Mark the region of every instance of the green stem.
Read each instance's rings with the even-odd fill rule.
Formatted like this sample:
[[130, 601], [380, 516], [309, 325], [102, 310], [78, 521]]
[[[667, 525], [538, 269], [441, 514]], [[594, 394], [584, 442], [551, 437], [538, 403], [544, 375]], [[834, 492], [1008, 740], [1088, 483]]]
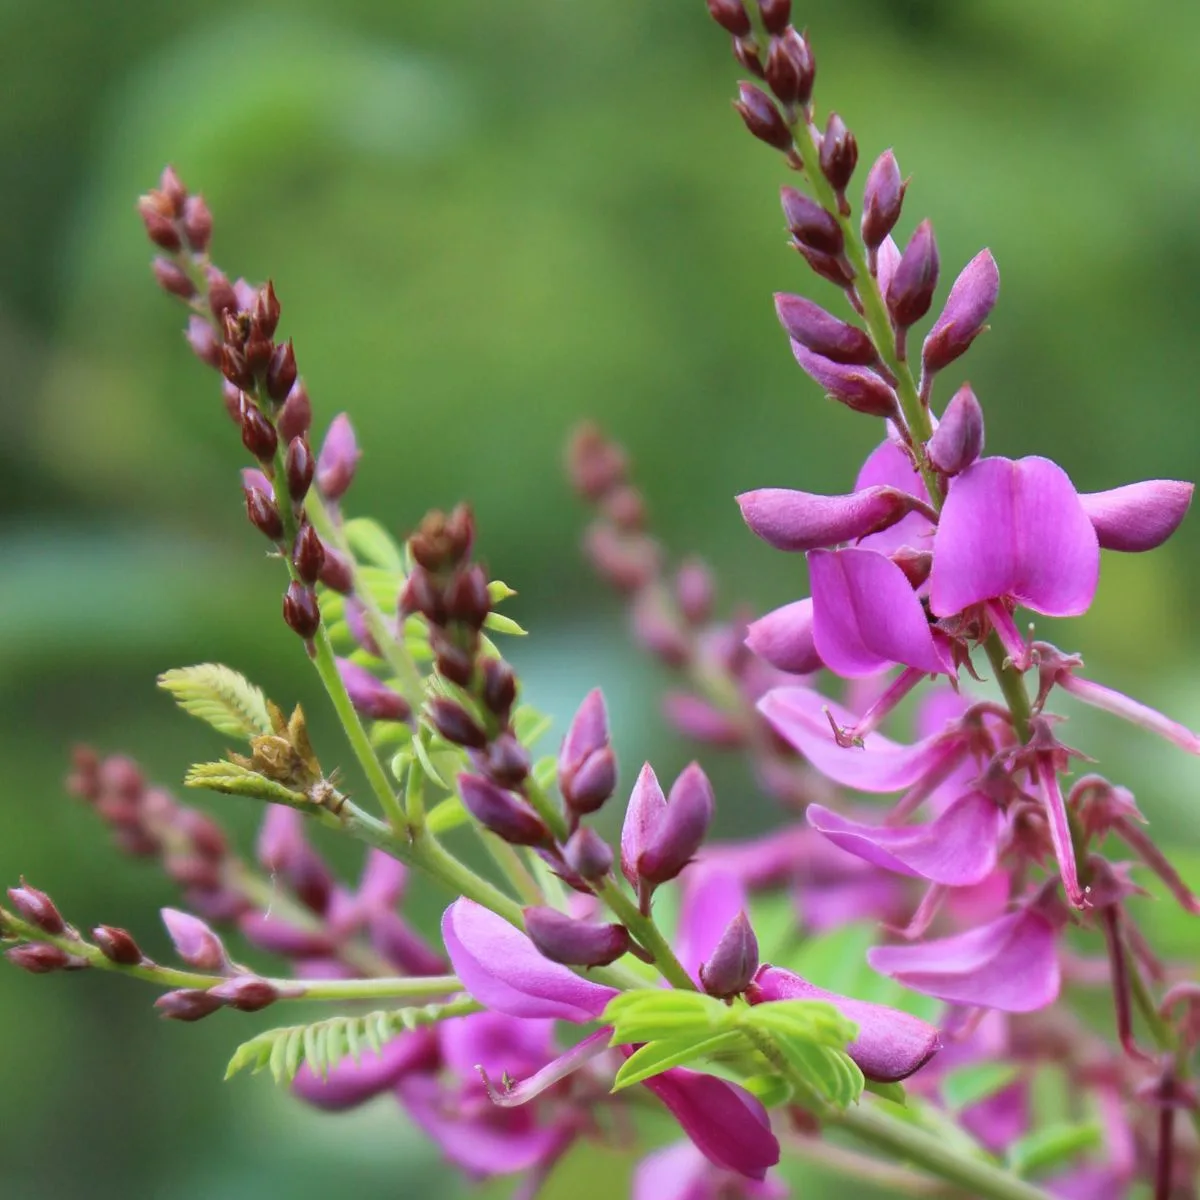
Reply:
[[686, 990], [696, 990], [696, 985], [678, 960], [669, 944], [657, 927], [652, 917], [644, 915], [611, 876], [597, 890], [597, 894], [608, 906], [638, 943], [654, 957], [655, 964], [662, 976], [675, 987]]
[[1028, 694], [1021, 676], [1011, 665], [1006, 665], [1007, 653], [997, 633], [993, 630], [984, 643], [985, 651], [995, 673], [996, 679], [1009, 709], [1015, 734], [1023, 744], [1029, 741], [1032, 710]]
[[568, 824], [561, 810], [551, 799], [544, 789], [540, 787], [530, 774], [523, 786], [524, 793], [530, 804], [550, 829], [556, 840], [561, 843], [566, 841], [569, 835]]
[[545, 897], [517, 851], [513, 846], [487, 831], [475, 821], [471, 826], [485, 849], [511, 885], [524, 905], [540, 905], [545, 903]]

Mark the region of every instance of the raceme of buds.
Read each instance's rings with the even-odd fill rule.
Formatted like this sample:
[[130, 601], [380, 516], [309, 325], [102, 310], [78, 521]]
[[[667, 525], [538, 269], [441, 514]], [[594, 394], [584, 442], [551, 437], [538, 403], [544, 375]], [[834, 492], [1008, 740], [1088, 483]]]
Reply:
[[309, 586], [315, 584], [319, 578], [324, 559], [324, 548], [320, 538], [313, 526], [305, 521], [297, 533], [292, 552], [292, 565], [300, 579]]
[[551, 841], [549, 831], [540, 817], [522, 800], [510, 792], [485, 779], [461, 773], [458, 778], [459, 792], [465, 808], [487, 829], [511, 844], [537, 846]]
[[289, 584], [283, 600], [283, 617], [289, 627], [302, 638], [311, 639], [320, 627], [320, 610], [315, 592], [296, 579]]
[[984, 419], [982, 409], [969, 385], [963, 385], [950, 401], [937, 428], [927, 445], [927, 454], [932, 465], [944, 475], [953, 476], [967, 469], [982, 453], [984, 441]]
[[998, 268], [990, 252], [985, 249], [967, 264], [952, 286], [944, 308], [925, 340], [922, 351], [922, 361], [926, 371], [935, 372], [944, 368], [964, 353], [983, 329], [998, 296], [999, 286]]
[[285, 463], [286, 475], [289, 496], [297, 504], [305, 497], [311, 485], [315, 470], [315, 461], [307, 441], [303, 436], [297, 436], [291, 440], [288, 446]]
[[759, 950], [756, 936], [745, 913], [741, 912], [727, 926], [716, 947], [699, 968], [699, 976], [705, 991], [714, 996], [724, 999], [741, 994], [751, 983], [759, 965]]
[[841, 196], [851, 179], [857, 163], [858, 151], [856, 140], [837, 113], [831, 113], [820, 146], [820, 163], [821, 171], [837, 193]]
[[569, 867], [585, 881], [601, 880], [611, 869], [613, 861], [613, 852], [607, 841], [593, 829], [585, 826], [578, 829], [568, 840], [563, 850], [563, 856]]
[[427, 706], [427, 713], [435, 729], [448, 742], [473, 749], [482, 749], [487, 745], [488, 739], [486, 732], [461, 705], [445, 697], [435, 697]]
[[273, 541], [279, 542], [284, 537], [284, 529], [281, 517], [272, 499], [258, 487], [244, 486], [244, 493], [247, 517], [254, 526]]
[[799, 296], [777, 293], [775, 297], [776, 310], [781, 324], [791, 339], [817, 355], [836, 363], [847, 365], [869, 366], [877, 360], [875, 346], [866, 332], [835, 317], [813, 302]]
[[318, 456], [316, 470], [317, 484], [322, 494], [329, 500], [339, 500], [349, 488], [355, 475], [361, 454], [353, 428], [347, 415], [343, 413], [335, 417], [331, 424]]
[[598, 810], [611, 795], [616, 785], [616, 760], [611, 746], [607, 714], [603, 696], [599, 689], [594, 689], [584, 700], [577, 711], [564, 739], [558, 758], [558, 778], [559, 790], [565, 804], [576, 814], [585, 814]]
[[621, 835], [621, 859], [623, 872], [634, 887], [666, 883], [679, 874], [701, 847], [714, 814], [715, 800], [708, 779], [698, 765], [693, 763], [683, 771], [672, 786], [669, 797], [665, 797], [650, 764], [644, 766], [631, 794]]
[[897, 162], [893, 153], [889, 148], [876, 161], [868, 174], [864, 192], [861, 232], [863, 240], [869, 249], [876, 250], [891, 232], [900, 216], [906, 185], [902, 180]]
[[927, 219], [918, 225], [905, 249], [888, 285], [886, 300], [889, 311], [896, 326], [900, 329], [906, 329], [926, 314], [930, 308], [938, 280], [939, 262], [937, 246], [931, 223]]
[[792, 133], [773, 101], [760, 89], [751, 84], [743, 82], [739, 86], [739, 98], [733, 105], [742, 118], [749, 132], [755, 137], [776, 149], [787, 152], [792, 149], [793, 143]]
[[92, 930], [92, 938], [95, 944], [109, 960], [120, 965], [134, 965], [143, 961], [144, 956], [132, 936], [125, 929], [109, 926], [100, 926]]
[[818, 203], [803, 193], [791, 187], [783, 187], [780, 194], [782, 206], [789, 231], [796, 240], [812, 250], [831, 256], [840, 255], [844, 247], [844, 238], [842, 230], [835, 217]]
[[24, 919], [47, 933], [54, 935], [61, 935], [66, 928], [65, 923], [55, 904], [47, 894], [28, 885], [22, 877], [20, 886], [8, 889], [8, 895], [18, 914]]
[[772, 37], [764, 70], [764, 77], [780, 102], [788, 106], [807, 105], [811, 98], [815, 75], [815, 64], [809, 47], [804, 38], [792, 27], [786, 27], [779, 35]]
[[377, 678], [367, 669], [345, 658], [337, 658], [338, 671], [352, 704], [359, 715], [371, 720], [406, 721], [411, 715], [410, 706], [405, 699]]
[[555, 909], [538, 906], [524, 909], [523, 914], [526, 933], [542, 955], [554, 962], [572, 966], [595, 967], [608, 965], [626, 953], [631, 945], [627, 929], [618, 924], [599, 924], [575, 919]]
[[223, 972], [229, 968], [230, 962], [220, 937], [203, 921], [191, 914], [170, 908], [162, 908], [161, 915], [166, 929], [180, 958], [199, 970], [209, 972]]

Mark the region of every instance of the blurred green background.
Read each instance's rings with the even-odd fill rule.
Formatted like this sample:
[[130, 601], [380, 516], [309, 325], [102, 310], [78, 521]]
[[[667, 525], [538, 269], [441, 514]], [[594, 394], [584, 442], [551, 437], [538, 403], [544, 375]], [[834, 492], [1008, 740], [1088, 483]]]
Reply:
[[[241, 668], [277, 698], [321, 703], [296, 640], [278, 618], [280, 579], [243, 517], [236, 472], [244, 457], [212, 386], [179, 337], [180, 310], [155, 289], [134, 201], [169, 160], [215, 210], [214, 256], [233, 274], [274, 278], [319, 418], [349, 409], [367, 450], [351, 501], [402, 533], [430, 506], [474, 501], [486, 560], [521, 593], [508, 610], [534, 631], [514, 652], [534, 702], [562, 716], [597, 681], [608, 691], [627, 777], [649, 752], [669, 775], [690, 752], [657, 718], [657, 674], [626, 646], [620, 606], [596, 590], [577, 553], [582, 514], [561, 480], [561, 440], [577, 419], [593, 414], [632, 449], [660, 533], [679, 551], [702, 550], [720, 569], [725, 596], [766, 608], [803, 593], [801, 567], [748, 536], [730, 497], [754, 485], [844, 491], [879, 428], [825, 401], [795, 366], [772, 315], [772, 291], [815, 289], [785, 244], [775, 191], [786, 175], [776, 157], [745, 135], [727, 103], [738, 72], [700, 0], [422, 4], [384, 0], [209, 0], [4, 0], [0, 7], [0, 356], [0, 756], [5, 776], [0, 879], [27, 873], [79, 924], [118, 923], [162, 950], [155, 910], [174, 895], [152, 868], [124, 862], [59, 785], [74, 740], [138, 754], [154, 778], [171, 782], [220, 743], [153, 689], [158, 671], [213, 658]], [[1053, 455], [1085, 490], [1147, 476], [1198, 475], [1200, 86], [1195, 66], [1200, 10], [1194, 3], [824, 0], [796, 8], [816, 43], [819, 105], [843, 112], [867, 162], [889, 144], [914, 180], [901, 230], [934, 218], [946, 281], [984, 243], [997, 255], [1004, 282], [992, 330], [967, 359], [994, 453]], [[319, 1197], [347, 1183], [361, 1196], [452, 1195], [458, 1186], [386, 1103], [340, 1121], [301, 1111], [262, 1079], [220, 1083], [225, 1055], [263, 1021], [224, 1014], [195, 1027], [157, 1022], [150, 990], [105, 978], [28, 976], [0, 973], [0, 1195], [7, 1197]], [[1199, 522], [1194, 519], [1162, 553], [1106, 559], [1103, 591], [1091, 613], [1058, 636], [1100, 676], [1200, 726]], [[1196, 842], [1196, 764], [1107, 720], [1083, 720], [1074, 739], [1135, 789], [1158, 830], [1179, 846]], [[629, 1158], [574, 1158], [551, 1185], [551, 1195], [613, 1196]], [[733, 765], [719, 771], [725, 833], [765, 822], [767, 809]], [[255, 815], [230, 803], [213, 806], [249, 837]], [[966, 375], [947, 371], [940, 399]]]

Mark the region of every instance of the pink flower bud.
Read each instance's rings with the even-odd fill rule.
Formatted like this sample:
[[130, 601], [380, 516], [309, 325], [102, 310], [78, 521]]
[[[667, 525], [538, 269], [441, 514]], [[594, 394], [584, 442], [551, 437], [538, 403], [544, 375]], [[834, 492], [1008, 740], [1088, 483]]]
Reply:
[[320, 610], [315, 592], [294, 579], [289, 585], [283, 600], [283, 615], [286, 624], [301, 637], [307, 639], [312, 638], [320, 627]]
[[619, 924], [599, 924], [576, 920], [557, 910], [546, 907], [529, 907], [523, 913], [526, 933], [540, 953], [552, 962], [575, 966], [596, 967], [610, 964], [627, 952], [630, 944], [629, 932]]
[[864, 242], [870, 249], [877, 249], [891, 232], [900, 216], [906, 185], [903, 181], [893, 152], [889, 149], [883, 153], [871, 168], [865, 185], [861, 229]]
[[905, 330], [928, 312], [938, 280], [939, 262], [936, 241], [931, 223], [926, 219], [918, 225], [903, 253], [888, 286], [886, 297], [889, 310], [897, 327]]
[[211, 367], [219, 369], [221, 361], [221, 344], [210, 323], [201, 316], [192, 313], [189, 317], [185, 336], [192, 351], [201, 361]]
[[822, 172], [836, 192], [842, 193], [850, 181], [857, 163], [858, 151], [856, 140], [837, 113], [830, 113], [820, 147], [820, 166]]
[[776, 549], [794, 552], [813, 550], [856, 540], [893, 526], [920, 504], [914, 497], [891, 486], [879, 485], [841, 496], [825, 496], [778, 488], [766, 488], [741, 494], [737, 499], [743, 518], [751, 531]]
[[179, 957], [198, 970], [209, 972], [222, 972], [228, 969], [231, 963], [220, 938], [206, 923], [191, 914], [170, 908], [162, 908], [161, 916]]
[[857, 412], [890, 419], [896, 415], [898, 408], [896, 395], [880, 376], [862, 366], [851, 366], [839, 363], [811, 351], [798, 341], [792, 341], [792, 349], [796, 360], [809, 376], [822, 387], [829, 396]]
[[742, 118], [749, 132], [758, 139], [778, 150], [787, 151], [792, 148], [793, 142], [791, 131], [771, 99], [757, 87], [744, 82], [739, 85], [739, 99], [734, 102], [734, 108]]
[[630, 799], [621, 839], [622, 869], [633, 886], [662, 884], [677, 876], [700, 848], [712, 819], [715, 802], [710, 784], [699, 766], [693, 763], [681, 773], [671, 790], [669, 800], [664, 798], [650, 765], [643, 768]]
[[833, 316], [814, 303], [800, 296], [777, 293], [775, 299], [777, 313], [781, 324], [791, 339], [815, 354], [838, 364], [868, 366], [876, 361], [877, 356], [873, 342], [864, 331]]
[[535, 846], [547, 843], [550, 839], [549, 831], [539, 815], [514, 794], [484, 779], [462, 773], [458, 778], [459, 792], [464, 805], [480, 824], [510, 844]]
[[339, 656], [337, 663], [339, 674], [355, 709], [363, 717], [373, 720], [406, 721], [411, 715], [411, 709], [406, 700], [377, 678], [369, 670]]
[[65, 922], [53, 902], [47, 894], [26, 884], [23, 877], [20, 887], [8, 889], [8, 895], [18, 914], [25, 920], [52, 935], [64, 934]]
[[927, 445], [928, 457], [933, 466], [944, 475], [953, 476], [965, 470], [975, 462], [982, 452], [984, 441], [984, 419], [982, 409], [969, 385], [963, 385], [950, 401], [937, 428]]
[[338, 500], [347, 491], [354, 478], [361, 455], [353, 428], [345, 413], [334, 417], [318, 457], [316, 475], [318, 487], [327, 499]]
[[66, 952], [51, 944], [34, 942], [15, 946], [5, 951], [5, 957], [14, 965], [32, 974], [43, 974], [70, 967], [76, 961]]
[[843, 232], [835, 217], [809, 196], [791, 187], [783, 187], [780, 194], [782, 206], [789, 231], [796, 240], [812, 250], [828, 255], [836, 256], [841, 254], [844, 244]]
[[634, 636], [643, 647], [669, 666], [678, 667], [687, 662], [691, 654], [691, 644], [687, 630], [683, 628], [660, 589], [656, 587], [643, 590], [635, 599], [631, 613]]
[[209, 992], [196, 989], [181, 989], [165, 993], [156, 1000], [155, 1005], [165, 1019], [193, 1022], [204, 1018], [223, 1006], [223, 1002]]
[[227, 1005], [243, 1012], [255, 1012], [267, 1007], [280, 998], [280, 992], [276, 987], [264, 979], [249, 975], [241, 975], [230, 979], [210, 989], [207, 994]]
[[663, 712], [669, 723], [685, 737], [717, 747], [728, 748], [742, 745], [744, 735], [742, 727], [735, 718], [698, 696], [688, 692], [672, 691], [663, 697]]
[[207, 249], [211, 237], [213, 221], [211, 213], [202, 196], [200, 194], [188, 196], [184, 203], [182, 221], [184, 233], [190, 249], [197, 254], [203, 254]]
[[699, 558], [692, 558], [682, 563], [676, 574], [674, 591], [676, 601], [686, 620], [693, 626], [701, 626], [710, 619], [715, 589], [711, 569]]
[[564, 848], [564, 857], [569, 867], [585, 881], [600, 880], [611, 870], [613, 862], [613, 851], [606, 841], [594, 830], [586, 826], [578, 829], [571, 837]]
[[813, 604], [810, 597], [789, 604], [766, 614], [750, 624], [747, 630], [746, 645], [758, 657], [779, 670], [798, 675], [807, 675], [819, 670], [823, 665], [816, 651], [813, 632]]
[[143, 954], [131, 935], [122, 928], [107, 926], [99, 926], [92, 931], [92, 939], [105, 956], [111, 961], [120, 965], [134, 965], [143, 961]]
[[558, 777], [559, 791], [568, 807], [580, 814], [595, 812], [610, 797], [616, 785], [616, 761], [610, 743], [607, 714], [602, 693], [596, 688], [585, 698], [572, 721], [560, 751], [558, 761]]
[[998, 296], [999, 278], [997, 266], [990, 252], [984, 249], [961, 272], [951, 289], [944, 308], [925, 340], [922, 352], [923, 365], [928, 372], [939, 371], [963, 354], [983, 329]]
[[312, 416], [311, 402], [302, 380], [297, 380], [291, 389], [276, 419], [277, 433], [289, 445], [293, 439], [306, 436], [311, 426]]
[[751, 984], [759, 964], [759, 950], [756, 936], [744, 912], [740, 912], [728, 925], [712, 953], [699, 967], [699, 976], [704, 989], [708, 994], [724, 999], [741, 994]]
[[1186, 514], [1192, 498], [1193, 487], [1191, 483], [1169, 480], [1152, 480], [1134, 483], [1099, 493], [1081, 493], [1079, 498], [1103, 548], [1127, 552], [1141, 552], [1153, 549], [1164, 543], [1176, 530]]

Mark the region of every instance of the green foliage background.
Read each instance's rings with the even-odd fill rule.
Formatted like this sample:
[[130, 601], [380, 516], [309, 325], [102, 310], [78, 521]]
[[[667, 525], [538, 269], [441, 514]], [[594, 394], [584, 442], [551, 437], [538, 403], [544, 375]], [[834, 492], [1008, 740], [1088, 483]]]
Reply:
[[[522, 593], [508, 609], [535, 632], [516, 652], [534, 701], [562, 716], [597, 681], [613, 705], [627, 779], [650, 749], [668, 775], [689, 753], [656, 718], [654, 672], [625, 647], [617, 605], [595, 591], [576, 554], [581, 515], [560, 480], [560, 441], [578, 418], [595, 414], [633, 450], [660, 532], [679, 550], [702, 550], [720, 568], [726, 596], [764, 608], [802, 593], [802, 567], [748, 537], [730, 497], [753, 485], [843, 490], [879, 431], [824, 400], [794, 365], [772, 315], [771, 292], [811, 286], [784, 240], [775, 192], [785, 175], [775, 157], [743, 134], [727, 103], [737, 71], [700, 0], [422, 4], [384, 0], [212, 0], [203, 6], [140, 0], [6, 0], [0, 6], [0, 352], [0, 761], [0, 878], [26, 873], [81, 924], [118, 923], [161, 950], [155, 909], [173, 896], [151, 868], [122, 862], [59, 788], [67, 746], [76, 738], [133, 751], [164, 782], [220, 746], [152, 687], [157, 672], [188, 661], [229, 661], [282, 701], [320, 702], [296, 641], [278, 619], [279, 578], [240, 512], [238, 439], [178, 334], [179, 314], [154, 288], [133, 201], [169, 159], [216, 211], [215, 255], [231, 272], [275, 279], [321, 421], [348, 408], [368, 450], [352, 500], [402, 532], [429, 506], [473, 499], [489, 564]], [[1045, 3], [1040, 0], [814, 0], [796, 11], [815, 37], [819, 102], [843, 112], [868, 160], [889, 144], [914, 178], [902, 230], [933, 217], [947, 280], [984, 243], [994, 249], [1004, 281], [993, 329], [968, 358], [994, 452], [1051, 454], [1088, 490], [1144, 476], [1197, 476], [1200, 224], [1198, 6], [1174, 0]], [[355, 1117], [332, 1119], [303, 1111], [261, 1080], [220, 1084], [226, 1054], [260, 1025], [227, 1013], [193, 1028], [156, 1022], [149, 990], [98, 978], [31, 976], [0, 974], [0, 1195], [15, 1197], [319, 1197], [348, 1184], [360, 1195], [452, 1194], [457, 1186], [386, 1101]], [[1196, 520], [1163, 552], [1141, 559], [1106, 558], [1102, 597], [1062, 638], [1101, 676], [1199, 726]], [[1196, 764], [1108, 722], [1085, 721], [1076, 739], [1137, 790], [1158, 831], [1178, 847], [1195, 846]], [[562, 1168], [550, 1195], [612, 1196], [631, 1159], [593, 1151]], [[717, 767], [725, 833], [764, 825], [769, 815], [738, 769]], [[229, 802], [220, 810], [248, 837], [255, 815]]]

